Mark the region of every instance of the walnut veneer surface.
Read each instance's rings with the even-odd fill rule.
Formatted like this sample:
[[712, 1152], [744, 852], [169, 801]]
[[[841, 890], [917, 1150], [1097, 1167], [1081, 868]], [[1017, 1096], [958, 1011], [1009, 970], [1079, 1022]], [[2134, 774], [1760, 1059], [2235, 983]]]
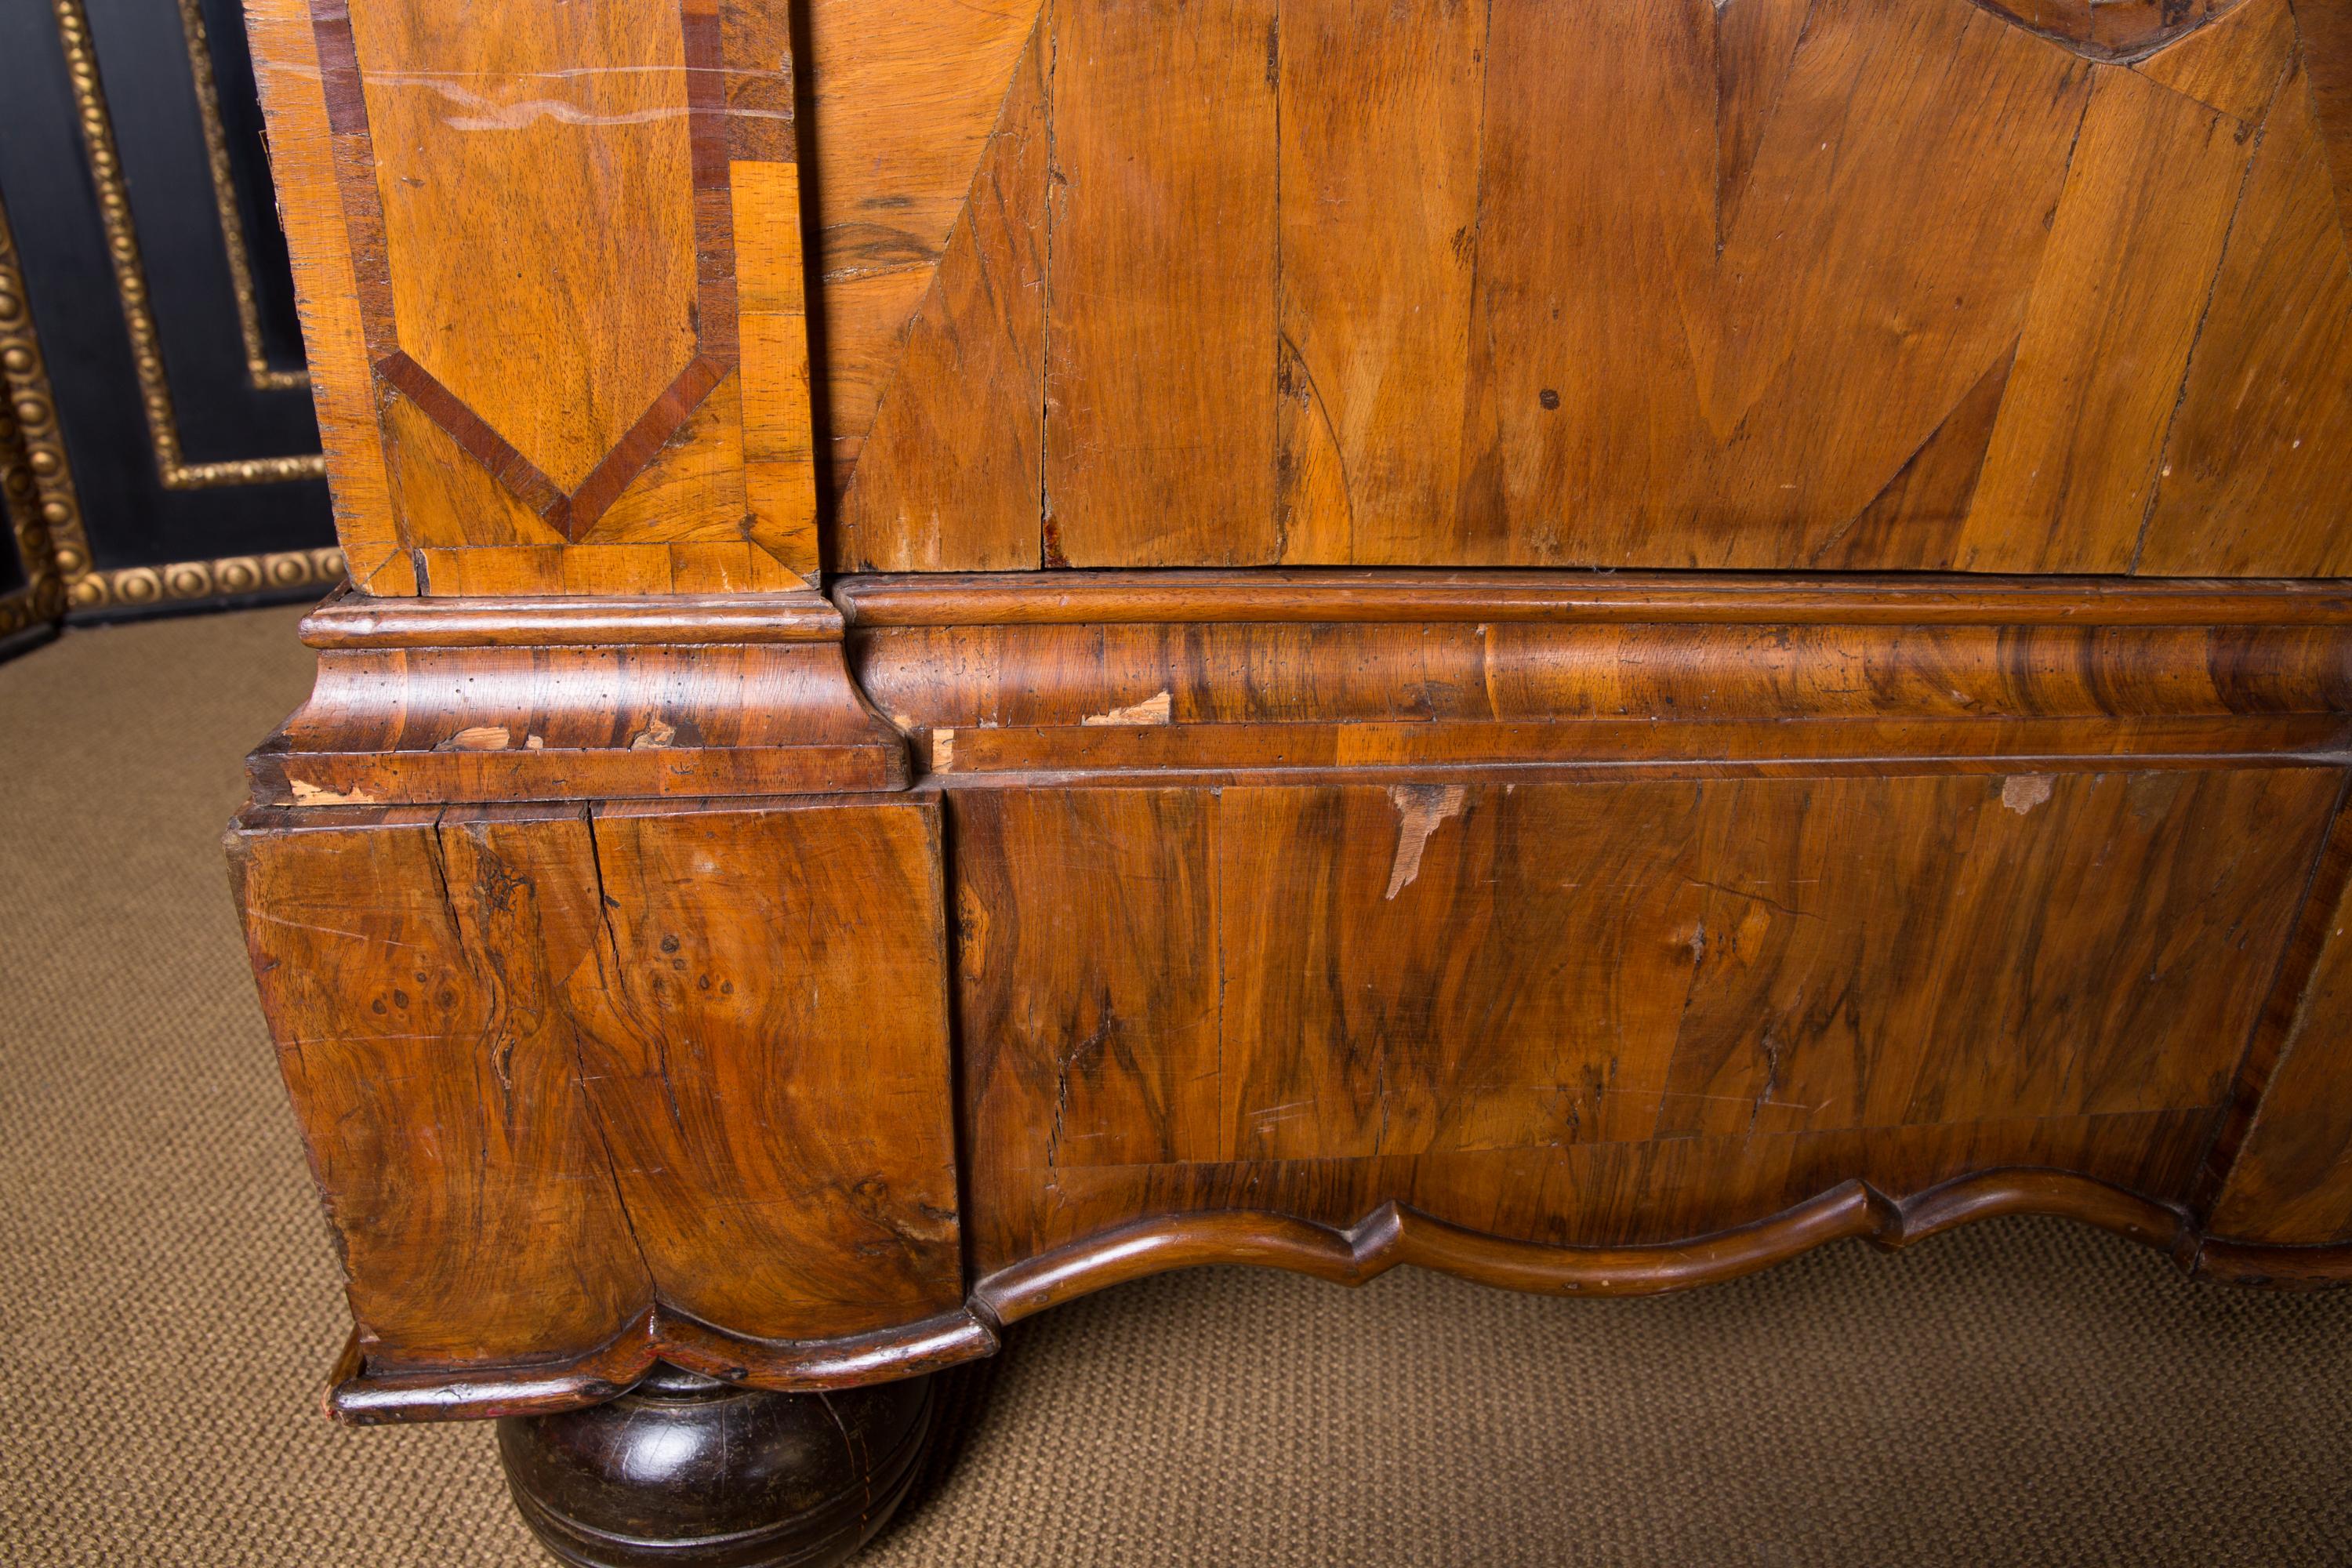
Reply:
[[331, 1404], [354, 1420], [561, 1412], [616, 1395], [657, 1363], [784, 1392], [896, 1379], [991, 1352], [1003, 1323], [1104, 1284], [1190, 1263], [1249, 1260], [1353, 1282], [1405, 1261], [1521, 1289], [1624, 1293], [1718, 1280], [1840, 1236], [1896, 1245], [1992, 1213], [2063, 1213], [2171, 1249], [2188, 1269], [2285, 1284], [2352, 1279], [2352, 9], [2339, 0], [1990, 5], [1956, 0], [622, 0], [559, 8], [450, 0], [252, 0], [249, 8], [352, 584], [310, 619], [318, 689], [258, 752], [229, 847], [262, 994], [347, 1273], [356, 1331]]

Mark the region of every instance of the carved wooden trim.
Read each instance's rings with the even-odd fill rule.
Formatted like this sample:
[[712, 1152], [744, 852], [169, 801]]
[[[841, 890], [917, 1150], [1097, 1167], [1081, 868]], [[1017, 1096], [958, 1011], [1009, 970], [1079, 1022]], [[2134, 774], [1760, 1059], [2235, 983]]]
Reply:
[[833, 1340], [793, 1342], [750, 1340], [656, 1307], [592, 1354], [557, 1364], [459, 1374], [370, 1373], [353, 1334], [331, 1370], [323, 1402], [330, 1415], [353, 1425], [543, 1414], [600, 1403], [625, 1392], [660, 1362], [747, 1385], [794, 1393], [835, 1389], [933, 1372], [996, 1352], [1001, 1343], [996, 1327], [968, 1308], [901, 1327]]
[[904, 741], [864, 702], [843, 664], [840, 616], [822, 596], [808, 592], [715, 601], [688, 598], [426, 600], [338, 596], [305, 621], [305, 637], [321, 656], [311, 698], [247, 759], [257, 805], [364, 805], [490, 801], [737, 796], [903, 789], [910, 777]]
[[2054, 1169], [2011, 1169], [1973, 1173], [1898, 1199], [1863, 1181], [1847, 1182], [1757, 1224], [1662, 1245], [1616, 1247], [1556, 1247], [1485, 1235], [1389, 1202], [1343, 1230], [1283, 1214], [1234, 1210], [1143, 1219], [993, 1272], [978, 1282], [963, 1310], [887, 1331], [827, 1342], [758, 1342], [656, 1310], [592, 1356], [547, 1366], [454, 1373], [370, 1374], [349, 1345], [333, 1371], [325, 1401], [331, 1415], [355, 1424], [469, 1418], [570, 1409], [615, 1396], [661, 1359], [748, 1386], [790, 1391], [827, 1389], [925, 1373], [996, 1352], [1002, 1326], [1113, 1285], [1192, 1267], [1244, 1265], [1276, 1268], [1355, 1287], [1406, 1263], [1493, 1287], [1570, 1296], [1639, 1296], [1732, 1280], [1837, 1240], [1861, 1239], [1892, 1251], [1976, 1221], [2025, 1215], [2074, 1219], [2168, 1253], [2186, 1273], [2244, 1282], [2308, 1285], [2352, 1283], [2352, 1246], [2280, 1247], [2205, 1237], [2183, 1210]]
[[1285, 573], [1276, 574], [1105, 573], [971, 578], [851, 578], [839, 584], [856, 677], [871, 700], [915, 742], [942, 784], [1182, 776], [1203, 783], [1386, 769], [1508, 777], [1507, 770], [1812, 770], [1898, 759], [1922, 767], [2013, 771], [2135, 764], [2181, 766], [2339, 761], [2352, 743], [2352, 600], [2335, 584], [2055, 582], [1645, 576], [1552, 573]]

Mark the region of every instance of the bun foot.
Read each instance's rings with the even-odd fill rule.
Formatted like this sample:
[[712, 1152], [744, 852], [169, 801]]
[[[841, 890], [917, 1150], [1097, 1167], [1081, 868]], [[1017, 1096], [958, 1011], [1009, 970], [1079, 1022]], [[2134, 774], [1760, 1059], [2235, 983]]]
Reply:
[[933, 1381], [929, 1376], [819, 1394], [790, 1394], [742, 1388], [662, 1364], [627, 1393], [604, 1405], [548, 1415], [500, 1419], [498, 1444], [516, 1507], [539, 1541], [564, 1563], [596, 1568], [827, 1568], [850, 1556], [882, 1527], [920, 1473], [937, 1429]]

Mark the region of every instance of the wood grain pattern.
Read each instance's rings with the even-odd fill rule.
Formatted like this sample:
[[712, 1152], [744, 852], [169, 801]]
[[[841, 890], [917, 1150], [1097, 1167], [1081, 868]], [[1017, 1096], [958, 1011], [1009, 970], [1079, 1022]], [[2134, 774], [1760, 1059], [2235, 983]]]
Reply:
[[440, 0], [362, 6], [316, 0], [302, 58], [289, 14], [281, 43], [316, 76], [316, 93], [285, 95], [295, 137], [316, 102], [332, 157], [310, 170], [340, 202], [340, 248], [349, 273], [348, 303], [320, 304], [315, 337], [358, 330], [362, 359], [322, 360], [328, 423], [364, 420], [373, 429], [332, 437], [371, 447], [389, 470], [383, 518], [356, 538], [366, 585], [389, 591], [485, 595], [792, 590], [815, 571], [814, 448], [808, 400], [789, 30], [756, 6], [708, 0], [633, 0], [575, 15], [502, 16], [495, 26], [462, 26]]
[[741, 524], [745, 536], [802, 578], [814, 583], [820, 558], [816, 532], [816, 457], [813, 436], [799, 182], [793, 163], [736, 163], [730, 174], [740, 317], [745, 498], [750, 509]]
[[2140, 61], [2135, 68], [2145, 77], [2245, 123], [2260, 122], [2286, 68], [2296, 42], [2296, 20], [2286, 0], [2246, 0], [2211, 23]]
[[[795, 1340], [896, 1327], [957, 1306], [961, 1293], [950, 1142], [936, 806], [769, 803], [752, 812], [581, 806], [385, 814], [353, 821], [262, 814], [232, 837], [256, 962], [320, 1184], [345, 1248], [366, 1364], [388, 1372], [583, 1352], [617, 1336], [655, 1302], [743, 1337]], [[907, 1005], [887, 1014], [841, 1003], [887, 976], [909, 987]], [[712, 910], [763, 910], [757, 922], [711, 924]]]
[[2014, 366], [2014, 350], [1987, 372], [1868, 505], [1814, 548], [1805, 559], [1809, 569], [1841, 570], [1885, 562], [1947, 562], [1956, 557], [1956, 542], [1968, 529], [1976, 494]]
[[[1758, 565], [1797, 558], [1873, 500], [2016, 341], [2087, 95], [2089, 68], [1964, 4], [1890, 7], [1820, 1], [1810, 17], [1712, 279], [1713, 307], [1692, 339], [1708, 479], [1683, 507], [1720, 521], [1659, 520], [1685, 538], [1639, 546], [1651, 558], [1679, 544], [1688, 565]], [[1612, 510], [1634, 509], [1653, 481], [1609, 478]], [[1633, 562], [1612, 537], [1603, 558]]]
[[1280, 569], [1234, 572], [1013, 574], [846, 578], [835, 588], [849, 623], [865, 627], [1251, 622], [1302, 623], [1946, 626], [2311, 626], [2352, 624], [2352, 586], [2330, 582], [1980, 576], [1536, 573], [1457, 570], [1411, 572]]
[[1950, 721], [2352, 712], [2352, 635], [2325, 628], [1686, 626], [1324, 625], [1236, 624], [1170, 628], [1153, 626], [872, 628], [853, 633], [851, 659], [861, 688], [904, 729], [1110, 728], [1118, 721], [1161, 726], [1331, 723], [1549, 723], [1607, 719], [1680, 722], [1911, 717]]
[[1467, 339], [1478, 232], [1479, 139], [1487, 9], [1465, 0], [1433, 7], [1396, 7], [1380, 0], [1290, 0], [1279, 13], [1279, 338], [1275, 558], [1314, 562], [1412, 563], [1446, 551], [1460, 486], [1458, 429], [1466, 412]]
[[[834, 495], [845, 489], [898, 358], [903, 331], [928, 291], [1006, 95], [1008, 77], [1036, 26], [1040, 0], [985, 0], [943, 6], [928, 0], [813, 0], [807, 10], [809, 106], [813, 136], [815, 237], [826, 326], [827, 478]], [[1031, 200], [1043, 204], [1042, 176]]]
[[818, 1339], [893, 1327], [958, 1305], [962, 1292], [948, 1075], [945, 953], [937, 807], [905, 802], [774, 805], [722, 812], [643, 803], [598, 809], [593, 848], [610, 969], [577, 1004], [591, 1016], [582, 1080], [610, 1144], [619, 1186], [664, 1299], [696, 1319], [761, 1339]]
[[2229, 13], [2241, 0], [1988, 0], [1988, 8], [2013, 17], [2028, 26], [2070, 45], [2095, 58], [2126, 58], [2157, 48]]
[[[597, 1131], [578, 1094], [577, 1032], [562, 1008], [563, 982], [586, 955], [597, 918], [584, 884], [551, 872], [558, 837], [585, 830], [577, 809], [536, 819], [512, 810], [443, 837], [429, 808], [284, 834], [233, 833], [229, 845], [265, 1008], [341, 1249], [363, 1354], [385, 1365], [494, 1363], [598, 1346], [651, 1302], [655, 1283], [635, 1249]], [[496, 863], [506, 880], [482, 879]]]
[[2264, 124], [2176, 413], [2137, 568], [2154, 574], [2225, 573], [2332, 575], [2352, 563], [2352, 542], [2342, 530], [2347, 467], [2341, 459], [2352, 431], [2352, 260], [2330, 196], [2329, 170], [2307, 72], [2299, 69], [2280, 87]]
[[[1102, 791], [1076, 801], [1011, 792], [958, 802], [954, 813], [959, 1018], [982, 1033], [965, 1035], [963, 1102], [967, 1143], [977, 1157], [1034, 1170], [1066, 1163], [1149, 1163], [1222, 1158], [1216, 1074], [1199, 1068], [1218, 1058], [1219, 1015], [1203, 1001], [1217, 990], [1213, 829], [1217, 801], [1195, 792]], [[1067, 879], [1050, 896], [1068, 899], [1053, 919], [1033, 919], [1043, 888], [1025, 874], [1040, 857], [1062, 858]], [[1123, 952], [1161, 954], [1148, 965], [1104, 962]]]
[[2334, 189], [2341, 226], [2352, 230], [2352, 16], [2332, 0], [2302, 0], [2292, 6], [2303, 65], [2310, 83], [2313, 113], [2317, 120]]
[[1044, 510], [1047, 563], [1079, 566], [1251, 563], [1273, 559], [1276, 225], [1275, 0], [1150, 0], [1134, 5], [1082, 0], [1055, 8], [1051, 92], [1053, 180], [1047, 209], [1048, 311]]
[[[1767, 1222], [1857, 1178], [1882, 1191], [1915, 1193], [1976, 1173], [2044, 1166], [2175, 1204], [2189, 1181], [2210, 1116], [2175, 1113], [2086, 1120], [2061, 1118], [1953, 1127], [1872, 1128], [1829, 1133], [1680, 1139], [1388, 1159], [1082, 1167], [1013, 1181], [995, 1190], [975, 1182], [968, 1220], [978, 1266], [992, 1272], [1067, 1249], [1113, 1255], [1136, 1216], [1181, 1216], [1223, 1245], [1202, 1247], [1191, 1261], [1284, 1263], [1230, 1232], [1244, 1228], [1263, 1237], [1274, 1216], [1343, 1230], [1374, 1220], [1389, 1203], [1504, 1244], [1580, 1249], [1556, 1260], [1549, 1282], [1531, 1269], [1511, 1280], [1520, 1288], [1571, 1291], [1595, 1281], [1587, 1248], [1657, 1247], [1644, 1269], [1650, 1289], [1675, 1289], [1685, 1269], [1706, 1279], [1706, 1257], [1742, 1226]], [[1801, 1244], [1768, 1250], [1767, 1258], [1803, 1250]]]
[[[736, 363], [735, 288], [751, 290], [740, 329], [749, 537], [803, 582], [817, 563], [902, 569], [1379, 563], [1909, 570], [2328, 573], [2350, 480], [2322, 458], [2352, 418], [2343, 227], [2334, 205], [2340, 42], [2326, 7], [1935, 0], [1659, 0], [1137, 3], [821, 4], [809, 12], [802, 103], [784, 101], [780, 24], [754, 0], [634, 0], [593, 26], [511, 19], [453, 43], [426, 0], [346, 13], [320, 0], [326, 103], [346, 199], [339, 242], [386, 374], [563, 537], [636, 545], [724, 527], [720, 486], [704, 520], [601, 519]], [[422, 563], [427, 591], [646, 590], [658, 556], [564, 564], [529, 555]], [[354, 555], [397, 586], [394, 549], [462, 549], [469, 517], [443, 510], [413, 540], [355, 521]], [[797, 225], [814, 224], [823, 359], [810, 382]], [[561, 56], [586, 86], [533, 99], [532, 73]], [[842, 501], [843, 526], [820, 552], [814, 520], [820, 484]], [[497, 245], [548, 264], [468, 270]], [[813, 151], [811, 190], [792, 179], [795, 138]], [[2208, 514], [2225, 520], [2201, 544], [2175, 538]], [[491, 506], [488, 550], [519, 548]]]
[[[844, 668], [839, 616], [823, 598], [807, 594], [662, 602], [551, 597], [466, 602], [349, 598], [331, 604], [304, 625], [321, 658], [310, 698], [247, 759], [257, 802], [278, 806], [731, 796], [903, 787], [908, 775], [905, 743], [863, 701]], [[606, 552], [592, 546], [547, 552], [570, 562]]]
[[[1222, 1158], [1326, 1160], [1999, 1120], [2022, 1105], [2053, 1118], [2212, 1108], [2221, 1103], [2339, 782], [2332, 772], [2282, 772], [1557, 785], [1226, 789], [1206, 801], [1210, 860], [1147, 878], [1155, 929], [1208, 923], [1214, 968], [1155, 970], [1150, 1015], [1071, 1014], [1036, 963], [980, 969], [963, 982], [975, 1085], [1031, 1097], [1018, 1117], [997, 1110], [994, 1126], [1055, 1129], [1053, 1139], [975, 1139], [991, 1162], [1024, 1169], [1199, 1160], [1198, 1109], [1165, 1139], [1179, 1152], [1139, 1160], [1128, 1139], [1152, 1122], [1071, 1093], [1075, 1072], [1117, 1060], [1121, 1081], [1217, 1085]], [[1021, 837], [982, 833], [959, 858], [959, 910], [974, 903], [992, 949], [1118, 951], [1080, 929], [1100, 901], [1064, 878], [1106, 840], [1080, 825], [1100, 810], [1194, 810], [1173, 799], [1104, 807], [1085, 795], [1035, 790], [1013, 805], [953, 795], [957, 821], [1021, 813]], [[1215, 1026], [1154, 1029], [1150, 1017], [1198, 1015]], [[1185, 838], [1162, 833], [1146, 853], [1183, 856]]]
[[[1475, 310], [1471, 330], [1473, 405], [1464, 438], [1465, 561], [1622, 560], [1612, 540], [1664, 530], [1672, 564], [1691, 564], [1671, 542], [1699, 422], [1685, 307], [1704, 310], [1715, 255], [1715, 69], [1706, 45], [1715, 9], [1704, 0], [1644, 0], [1639, 5], [1576, 4], [1565, 10], [1532, 0], [1495, 0], [1490, 17]], [[1573, 275], [1562, 276], [1552, 258], [1577, 256]]]
[[[446, 0], [383, 0], [349, 8], [381, 205], [395, 342], [567, 492], [577, 486], [695, 356], [697, 282], [687, 59], [676, 8], [656, 4], [474, 12]], [[598, 232], [627, 234], [627, 245], [581, 243]], [[483, 266], [499, 252], [529, 259], [521, 266]]]
[[[1868, 1241], [1891, 1251], [1975, 1221], [2027, 1212], [2063, 1216], [2192, 1257], [2200, 1240], [2177, 1209], [2081, 1175], [2014, 1167], [1955, 1178], [1894, 1197], [1868, 1180], [1850, 1180], [1751, 1223], [1671, 1244], [1548, 1244], [1496, 1237], [1390, 1199], [1347, 1223], [1322, 1223], [1261, 1208], [1229, 1208], [1155, 1217], [1066, 1244], [989, 1273], [972, 1297], [1007, 1324], [1095, 1290], [1174, 1269], [1244, 1262], [1360, 1287], [1401, 1264], [1433, 1269], [1505, 1289], [1565, 1295], [1650, 1295], [1734, 1279], [1832, 1241]], [[1256, 1165], [1250, 1179], [1290, 1195], [1308, 1185], [1337, 1194], [1328, 1172]], [[2248, 1248], [2250, 1263], [2273, 1261], [2289, 1248]], [[2322, 1268], [2344, 1268], [2341, 1248], [2329, 1248]]]
[[282, 227], [286, 234], [339, 538], [352, 581], [373, 593], [415, 594], [414, 565], [402, 542], [375, 414], [373, 387], [315, 39], [307, 0], [257, 0], [247, 11], [250, 51], [269, 127], [268, 150]]
[[380, 418], [385, 460], [393, 483], [392, 494], [412, 548], [417, 551], [461, 551], [471, 547], [561, 546], [564, 536], [540, 513], [499, 480], [438, 421], [403, 393], [388, 389], [382, 397]]
[[2241, 124], [2126, 70], [2100, 73], [2078, 138], [1955, 563], [1969, 569], [2116, 572], [2131, 566], [2200, 314], [2209, 295], [2246, 169], [2246, 138]]
[[1840, 1237], [1896, 1246], [1989, 1214], [2061, 1212], [2167, 1249], [2189, 1270], [2287, 1284], [2352, 1279], [2352, 1089], [2337, 1026], [2352, 860], [2352, 262], [2342, 223], [2348, 70], [2337, 7], [2283, 0], [630, 0], [459, 18], [453, 0], [256, 0], [310, 332], [359, 586], [311, 619], [318, 686], [257, 752], [231, 849], [270, 1024], [348, 1271], [357, 1333], [331, 1402], [354, 1421], [560, 1411], [614, 1396], [660, 1363], [777, 1390], [845, 1388], [991, 1353], [1003, 1322], [1118, 1279], [1195, 1262], [1267, 1262], [1353, 1283], [1404, 1261], [1516, 1288], [1616, 1295], [1721, 1279]]
[[2210, 1228], [2220, 1237], [2281, 1247], [2310, 1247], [2340, 1242], [2352, 1233], [2352, 1053], [2347, 1049], [2346, 1010], [2352, 1003], [2352, 951], [2345, 939], [2352, 928], [2352, 816], [2340, 815], [2303, 903], [2294, 941], [2281, 965], [2240, 1079], [2244, 1096], [2242, 1117], [2224, 1121], [2209, 1158]]
[[[578, 537], [580, 543], [736, 542], [755, 531], [747, 489], [746, 440], [742, 374], [728, 372], [656, 453]], [[789, 553], [791, 547], [769, 531], [772, 553]]]
[[[1023, 53], [965, 206], [919, 310], [907, 326], [907, 344], [866, 441], [872, 460], [862, 460], [842, 502], [835, 562], [856, 569], [923, 570], [978, 562], [992, 568], [1034, 568], [1040, 563], [1045, 317], [1044, 231], [1047, 144], [1044, 33], [1039, 30]], [[836, 405], [835, 429], [849, 416]]]
[[[2295, 36], [2285, 0], [2213, 7], [1983, 7], [1963, 0], [1744, 0], [1727, 8], [1666, 0], [1621, 6], [1433, 0], [1370, 9], [1324, 0], [1265, 17], [1225, 4], [1202, 27], [1165, 36], [1139, 23], [1150, 8], [1072, 0], [1043, 15], [1054, 169], [1040, 174], [1029, 241], [997, 252], [1044, 258], [1047, 565], [1342, 563], [2132, 571], [2180, 387], [2244, 185], [2244, 163]], [[946, 505], [863, 514], [842, 564], [934, 570], [1014, 564], [1011, 483], [991, 489], [965, 538]], [[941, 343], [998, 345], [978, 303], [897, 348], [856, 326], [835, 373], [926, 409], [958, 408], [967, 372]], [[2329, 258], [2300, 251], [2278, 260], [2270, 331], [2310, 344], [2275, 380], [2316, 421], [2352, 417], [2352, 394], [2319, 360], [2347, 334], [2320, 300]], [[870, 494], [939, 494], [972, 436], [941, 422], [894, 438], [865, 470]], [[2244, 442], [2258, 420], [2218, 401], [2202, 416], [2223, 441], [2224, 510], [2249, 530], [2282, 482]], [[2294, 477], [2298, 506], [2341, 506], [2339, 475]], [[1272, 347], [1272, 487], [1258, 482], [1268, 345]], [[2158, 570], [2306, 571], [2274, 563], [2179, 562]], [[1114, 123], [1128, 110], [1171, 129], [1155, 142]], [[1218, 234], [1217, 245], [1184, 248], [1159, 226]], [[1197, 93], [1163, 113], [1151, 96], [1179, 79]], [[1021, 460], [1026, 419], [999, 440], [1006, 465]], [[1123, 519], [1099, 545], [1091, 531], [1106, 509]]]
[[1717, 16], [1717, 65], [1718, 102], [1717, 231], [1718, 242], [1734, 222], [1764, 135], [1784, 89], [1796, 50], [1811, 13], [1813, 0], [1745, 0], [1718, 9]]

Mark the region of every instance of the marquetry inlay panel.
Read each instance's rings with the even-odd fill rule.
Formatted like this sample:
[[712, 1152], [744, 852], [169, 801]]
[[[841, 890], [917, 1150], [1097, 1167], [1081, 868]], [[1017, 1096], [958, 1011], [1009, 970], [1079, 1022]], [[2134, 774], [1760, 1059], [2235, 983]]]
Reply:
[[298, 271], [343, 532], [357, 580], [376, 593], [730, 592], [797, 586], [816, 561], [788, 34], [782, 16], [733, 13], [710, 0], [635, 0], [590, 7], [468, 7], [444, 0], [285, 1], [256, 8]]

